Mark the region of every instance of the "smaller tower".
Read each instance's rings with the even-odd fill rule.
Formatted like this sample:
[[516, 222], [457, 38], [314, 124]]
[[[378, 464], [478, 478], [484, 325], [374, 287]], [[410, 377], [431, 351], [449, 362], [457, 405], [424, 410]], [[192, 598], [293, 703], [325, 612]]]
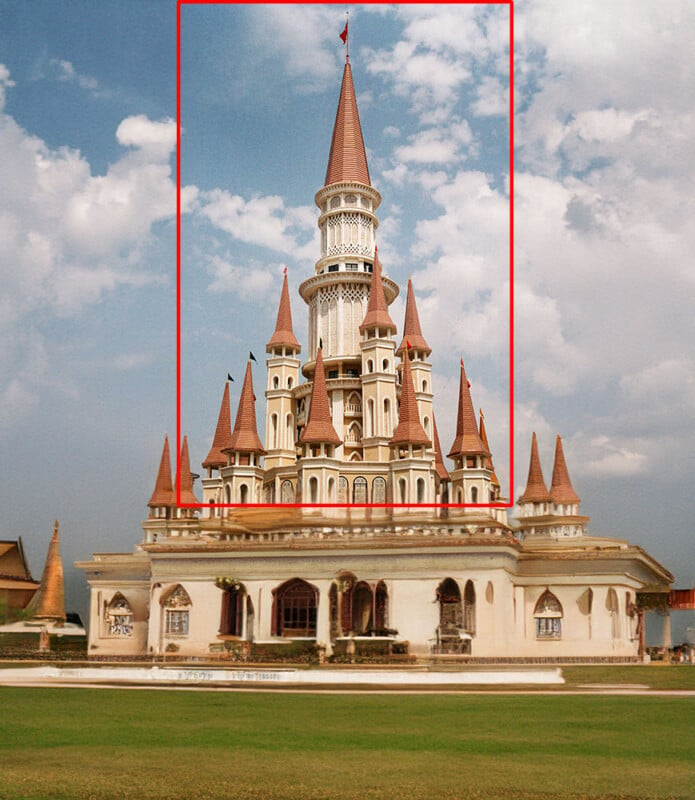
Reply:
[[[231, 442], [231, 421], [230, 410], [229, 381], [225, 385], [216, 428], [211, 448], [202, 465], [207, 472], [207, 477], [202, 479], [203, 491], [203, 502], [207, 504], [223, 504], [223, 483], [218, 471], [229, 463], [229, 457], [226, 452]], [[215, 509], [210, 508], [209, 516], [213, 517], [217, 515]], [[213, 470], [218, 473], [213, 476]]]
[[176, 504], [173, 488], [169, 445], [168, 436], [165, 436], [164, 444], [158, 472], [153, 493], [148, 503], [150, 510], [149, 519], [170, 519], [173, 515]]
[[177, 507], [177, 515], [179, 519], [197, 520], [197, 508], [187, 508], [182, 506], [192, 504], [196, 505], [200, 504], [193, 491], [193, 486], [194, 480], [200, 476], [192, 473], [190, 467], [189, 449], [187, 436], [184, 436], [181, 449], [178, 476], [178, 500], [182, 505]]
[[242, 505], [260, 502], [263, 482], [263, 470], [261, 466], [261, 458], [265, 453], [257, 432], [257, 427], [251, 363], [249, 359], [240, 396], [235, 423], [228, 447], [224, 451], [229, 457], [229, 464], [220, 470], [224, 488], [223, 502]]
[[293, 390], [298, 386], [300, 362], [298, 357], [301, 348], [294, 334], [293, 329], [287, 274], [285, 270], [274, 333], [266, 346], [266, 352], [270, 355], [267, 361], [266, 418], [266, 456], [264, 461], [266, 470], [294, 465], [296, 461], [296, 402], [293, 398]]
[[466, 376], [463, 360], [461, 358], [459, 396], [456, 435], [448, 456], [453, 459], [455, 468], [451, 475], [452, 483], [452, 502], [456, 504], [473, 504], [489, 502], [491, 478], [490, 470], [486, 466], [486, 460], [490, 455], [480, 436], [470, 393], [470, 384]]
[[433, 443], [435, 454], [435, 468], [438, 480], [436, 482], [436, 501], [440, 503], [449, 503], [449, 493], [448, 488], [451, 477], [444, 463], [434, 411], [432, 415]]
[[27, 610], [32, 613], [32, 619], [52, 622], [58, 626], [62, 626], [66, 620], [64, 581], [62, 560], [60, 554], [59, 543], [59, 524], [57, 519], [54, 524], [54, 530], [49, 546], [40, 585], [36, 595], [32, 600]]
[[[395, 344], [392, 337], [396, 332], [396, 327], [388, 312], [382, 279], [382, 269], [377, 250], [375, 247], [374, 267], [366, 315], [359, 328], [361, 336], [362, 372], [361, 378], [363, 402], [363, 423], [362, 440], [364, 461], [386, 461], [389, 457], [389, 441], [393, 433], [393, 422], [396, 410]], [[349, 438], [346, 442], [346, 460], [351, 457], [347, 449], [352, 443]]]
[[559, 537], [585, 535], [588, 518], [579, 515], [580, 498], [573, 489], [566, 464], [562, 444], [561, 436], [557, 434], [553, 472], [550, 491], [550, 495], [553, 503], [552, 512], [555, 519], [554, 533]]
[[410, 366], [410, 361], [406, 354], [403, 363], [402, 383], [398, 423], [390, 442], [392, 448], [391, 473], [394, 503], [409, 505], [434, 502], [435, 478], [434, 457], [428, 453], [432, 442], [424, 429], [420, 420]]
[[301, 502], [305, 504], [326, 503], [337, 503], [337, 488], [339, 473], [339, 461], [336, 457], [335, 450], [342, 442], [332, 423], [321, 347], [317, 352], [316, 363], [307, 422], [300, 435], [300, 445], [302, 449], [302, 457], [299, 462], [298, 479], [298, 489], [301, 495]]
[[432, 437], [432, 403], [433, 399], [431, 375], [431, 366], [428, 359], [432, 352], [422, 333], [412, 281], [408, 279], [403, 338], [397, 350], [397, 354], [403, 359], [408, 356], [411, 362], [411, 371], [418, 405], [418, 409], [423, 426], [428, 436]]

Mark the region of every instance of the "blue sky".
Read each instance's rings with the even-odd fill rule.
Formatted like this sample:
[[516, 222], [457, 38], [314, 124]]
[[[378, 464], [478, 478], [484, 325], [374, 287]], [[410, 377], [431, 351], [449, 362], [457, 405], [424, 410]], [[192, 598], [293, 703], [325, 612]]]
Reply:
[[[476, 406], [484, 407], [498, 475], [508, 481], [507, 426], [507, 8], [481, 6], [273, 6], [184, 6], [182, 43], [183, 325], [183, 421], [195, 463], [207, 454], [227, 370], [240, 377], [249, 348], [257, 354], [256, 394], [262, 396], [264, 345], [272, 331], [282, 270], [288, 267], [297, 337], [306, 342], [306, 319], [296, 290], [317, 259], [314, 194], [323, 183], [344, 55], [338, 36], [350, 8], [352, 64], [372, 180], [383, 196], [378, 241], [385, 272], [402, 286], [413, 277], [425, 336], [432, 347], [437, 418], [444, 448], [452, 440], [458, 359], [464, 356]], [[3, 509], [2, 537], [23, 536], [35, 574], [39, 574], [54, 517], [61, 520], [66, 565], [95, 551], [129, 551], [138, 541], [165, 433], [175, 430], [175, 221], [176, 5], [172, 2], [0, 2], [0, 273], [0, 499]], [[615, 535], [642, 545], [676, 574], [678, 585], [695, 585], [695, 549], [692, 542], [695, 381], [693, 177], [695, 122], [685, 100], [695, 93], [690, 44], [695, 33], [695, 10], [686, 0], [559, 3], [555, 0], [519, 0], [516, 4], [516, 455], [513, 496], [524, 487], [531, 431], [537, 430], [546, 480], [550, 478], [555, 433], [562, 433], [570, 473], [596, 534]], [[71, 569], [70, 588], [80, 606], [87, 592]], [[398, 325], [403, 319], [403, 295], [391, 309]]]

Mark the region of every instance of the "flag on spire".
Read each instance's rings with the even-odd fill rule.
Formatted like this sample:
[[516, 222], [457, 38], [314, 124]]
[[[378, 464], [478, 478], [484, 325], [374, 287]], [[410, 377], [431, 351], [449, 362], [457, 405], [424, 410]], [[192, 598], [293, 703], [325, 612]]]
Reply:
[[340, 38], [345, 45], [346, 45], [348, 36], [348, 22], [347, 20], [343, 31], [339, 34]]

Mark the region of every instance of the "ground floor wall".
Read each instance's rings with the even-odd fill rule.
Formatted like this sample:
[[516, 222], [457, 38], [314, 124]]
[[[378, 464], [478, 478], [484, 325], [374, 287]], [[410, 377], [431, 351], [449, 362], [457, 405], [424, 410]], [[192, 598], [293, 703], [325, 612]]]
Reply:
[[207, 656], [220, 643], [314, 641], [324, 646], [328, 655], [348, 640], [366, 638], [408, 642], [409, 652], [420, 657], [450, 653], [485, 658], [595, 658], [636, 656], [638, 649], [634, 581], [613, 567], [609, 575], [599, 565], [577, 577], [571, 574], [571, 564], [554, 565], [531, 579], [518, 574], [513, 549], [491, 548], [472, 552], [459, 549], [432, 548], [413, 552], [299, 553], [209, 553], [152, 555], [142, 580], [120, 580], [116, 570], [91, 580], [90, 655], [153, 655]]

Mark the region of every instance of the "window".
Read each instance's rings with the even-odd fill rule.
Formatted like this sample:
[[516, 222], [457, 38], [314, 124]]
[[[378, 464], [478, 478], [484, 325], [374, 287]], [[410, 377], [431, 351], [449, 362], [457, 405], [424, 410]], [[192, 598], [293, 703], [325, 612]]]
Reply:
[[559, 601], [551, 591], [547, 590], [539, 598], [534, 611], [534, 616], [536, 620], [536, 637], [539, 639], [561, 639], [561, 622], [563, 614], [562, 606]]
[[338, 272], [339, 270], [339, 265], [337, 264], [330, 264], [328, 267], [328, 271], [329, 273], [334, 272]]
[[189, 632], [189, 617], [190, 609], [192, 605], [190, 597], [185, 589], [179, 583], [162, 595], [161, 603], [165, 611], [165, 631], [166, 635], [178, 636], [187, 636]]
[[346, 263], [346, 271], [358, 271], [358, 264], [356, 263]]
[[288, 480], [284, 480], [281, 485], [281, 503], [285, 504], [288, 503], [294, 503], [294, 489], [292, 483]]
[[106, 633], [110, 636], [131, 636], [133, 631], [133, 615], [132, 610], [127, 600], [120, 592], [116, 592], [109, 604], [106, 607], [105, 613]]
[[372, 502], [376, 504], [385, 503], [386, 501], [386, 480], [382, 477], [378, 476], [373, 480], [372, 487]]
[[179, 611], [168, 609], [166, 611], [166, 634], [176, 636], [187, 636], [189, 631], [189, 610]]
[[463, 629], [471, 635], [475, 635], [476, 629], [476, 595], [474, 586], [471, 580], [467, 580], [464, 590], [463, 621]]
[[279, 378], [278, 376], [274, 376], [273, 379], [273, 389], [278, 389], [279, 387]]
[[478, 490], [475, 486], [471, 488], [471, 502], [475, 504], [476, 503], [478, 502]]
[[361, 476], [355, 478], [353, 485], [353, 503], [360, 504], [368, 502], [367, 495], [367, 479]]
[[339, 370], [337, 369], [333, 369], [335, 370], [329, 370], [328, 373], [328, 379], [338, 379], [339, 375]]
[[318, 590], [305, 581], [295, 578], [283, 584], [274, 591], [274, 611], [273, 618], [275, 635], [290, 637], [316, 637], [318, 598]]

